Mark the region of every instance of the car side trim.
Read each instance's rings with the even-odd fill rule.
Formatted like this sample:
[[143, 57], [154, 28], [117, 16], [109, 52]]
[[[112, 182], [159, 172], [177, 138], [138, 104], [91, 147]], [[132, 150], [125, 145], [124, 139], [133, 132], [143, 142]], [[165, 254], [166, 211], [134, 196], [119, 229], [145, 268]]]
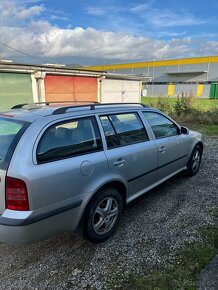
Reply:
[[137, 179], [142, 177], [157, 170], [162, 168], [170, 164], [180, 160], [186, 157], [187, 157], [188, 154], [186, 154], [182, 156], [169, 162], [162, 165], [153, 169], [142, 174], [128, 180], [128, 182], [131, 182], [137, 180]]
[[63, 207], [57, 208], [59, 209], [52, 210], [46, 213], [39, 214], [35, 216], [25, 219], [15, 219], [3, 217], [0, 217], [0, 225], [9, 226], [26, 226], [40, 221], [54, 216], [64, 212], [75, 208], [80, 206], [82, 204], [82, 200], [79, 201]]

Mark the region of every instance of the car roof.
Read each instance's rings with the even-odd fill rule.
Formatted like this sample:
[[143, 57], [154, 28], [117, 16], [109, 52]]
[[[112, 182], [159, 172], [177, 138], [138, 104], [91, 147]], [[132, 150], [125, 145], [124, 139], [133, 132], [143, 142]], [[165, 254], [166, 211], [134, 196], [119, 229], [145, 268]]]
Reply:
[[65, 104], [54, 103], [42, 102], [44, 103], [24, 104], [18, 104], [11, 108], [11, 110], [1, 113], [0, 112], [0, 116], [13, 118], [19, 120], [29, 122], [33, 122], [43, 117], [48, 116], [61, 116], [78, 115], [78, 113], [82, 115], [92, 113], [107, 113], [119, 111], [134, 110], [148, 109], [158, 111], [144, 104], [138, 103], [96, 103], [74, 104], [67, 105]]

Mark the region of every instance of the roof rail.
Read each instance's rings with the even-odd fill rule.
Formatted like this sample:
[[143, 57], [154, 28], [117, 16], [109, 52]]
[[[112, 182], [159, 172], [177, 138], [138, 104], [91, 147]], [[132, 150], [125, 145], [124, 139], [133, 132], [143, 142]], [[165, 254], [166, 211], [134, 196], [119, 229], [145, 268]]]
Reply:
[[69, 106], [58, 108], [57, 109], [53, 111], [52, 115], [62, 114], [66, 113], [68, 109], [78, 108], [83, 107], [81, 108], [90, 107], [90, 110], [94, 110], [97, 108], [95, 107], [105, 106], [122, 105], [136, 105], [144, 107], [148, 107], [150, 106], [140, 103], [93, 103], [91, 104], [82, 105], [74, 106]]
[[18, 104], [10, 108], [13, 109], [18, 109], [23, 107], [27, 105], [28, 105], [28, 103], [24, 103], [22, 104]]
[[[26, 103], [14, 105], [14, 106], [10, 108], [13, 109], [19, 109], [25, 107], [23, 106], [32, 105], [44, 105], [49, 106], [51, 104], [57, 104], [72, 103], [90, 103], [90, 101], [80, 101], [70, 100], [68, 101], [52, 101], [42, 102]], [[97, 102], [92, 102], [97, 104], [99, 103]]]

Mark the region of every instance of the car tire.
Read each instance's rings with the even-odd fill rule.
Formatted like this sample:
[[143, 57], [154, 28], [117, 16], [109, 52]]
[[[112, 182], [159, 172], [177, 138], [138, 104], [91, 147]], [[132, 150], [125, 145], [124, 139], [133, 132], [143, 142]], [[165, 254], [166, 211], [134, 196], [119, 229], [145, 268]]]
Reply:
[[201, 162], [202, 154], [202, 148], [198, 145], [196, 145], [193, 150], [187, 165], [187, 173], [189, 176], [193, 176], [196, 175], [199, 170]]
[[114, 232], [121, 217], [123, 206], [123, 201], [121, 195], [117, 189], [113, 188], [106, 188], [99, 191], [93, 198], [87, 208], [85, 216], [85, 221], [84, 226], [86, 238], [90, 241], [95, 243], [99, 243], [104, 241], [111, 237]]

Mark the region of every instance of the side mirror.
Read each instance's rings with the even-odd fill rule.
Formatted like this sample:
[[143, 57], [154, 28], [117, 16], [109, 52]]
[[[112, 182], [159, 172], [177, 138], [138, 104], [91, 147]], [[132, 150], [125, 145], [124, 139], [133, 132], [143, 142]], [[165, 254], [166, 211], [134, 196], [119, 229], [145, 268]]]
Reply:
[[181, 134], [188, 135], [189, 133], [189, 132], [188, 128], [181, 126], [181, 130], [180, 128]]

